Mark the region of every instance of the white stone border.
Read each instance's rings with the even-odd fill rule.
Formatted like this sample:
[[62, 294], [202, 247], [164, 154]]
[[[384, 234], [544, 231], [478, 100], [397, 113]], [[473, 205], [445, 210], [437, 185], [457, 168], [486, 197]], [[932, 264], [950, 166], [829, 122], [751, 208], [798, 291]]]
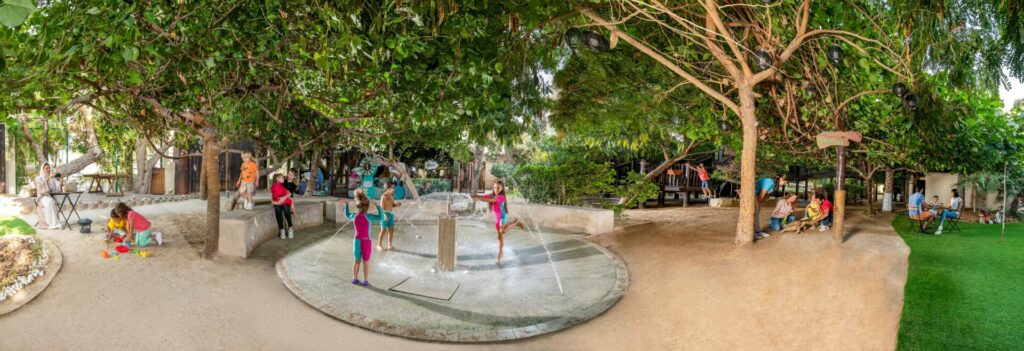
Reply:
[[31, 265], [29, 271], [24, 275], [16, 277], [14, 284], [4, 287], [0, 287], [0, 302], [3, 302], [9, 298], [12, 298], [26, 286], [32, 283], [38, 277], [44, 275], [46, 266], [49, 261], [49, 253], [48, 255], [46, 244], [36, 240], [33, 236], [27, 235], [5, 235], [4, 238], [25, 239], [32, 248], [36, 245], [40, 245], [40, 254]]
[[[46, 289], [52, 280], [57, 274], [62, 266], [63, 260], [62, 254], [57, 246], [51, 242], [46, 240], [41, 240], [44, 254], [47, 258], [47, 262], [41, 270], [42, 274], [35, 277], [33, 284], [23, 284], [21, 290], [14, 295], [15, 299], [9, 299], [6, 301], [0, 301], [0, 316], [10, 313], [29, 303]], [[23, 295], [23, 297], [18, 296]]]

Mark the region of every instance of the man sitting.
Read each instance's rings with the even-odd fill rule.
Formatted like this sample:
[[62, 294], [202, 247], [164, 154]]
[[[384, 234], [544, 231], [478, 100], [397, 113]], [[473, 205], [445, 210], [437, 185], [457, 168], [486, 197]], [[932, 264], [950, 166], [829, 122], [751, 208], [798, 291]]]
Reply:
[[910, 219], [919, 221], [919, 230], [924, 233], [928, 223], [930, 223], [931, 219], [935, 217], [936, 213], [929, 211], [924, 211], [923, 205], [924, 205], [925, 198], [923, 194], [923, 189], [918, 188], [916, 192], [911, 195], [908, 199], [908, 214]]

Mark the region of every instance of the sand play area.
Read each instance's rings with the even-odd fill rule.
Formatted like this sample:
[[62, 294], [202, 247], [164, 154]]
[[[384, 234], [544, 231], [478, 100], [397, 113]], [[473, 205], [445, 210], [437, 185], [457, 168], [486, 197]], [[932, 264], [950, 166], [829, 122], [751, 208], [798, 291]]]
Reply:
[[[40, 231], [39, 236], [57, 244], [64, 255], [64, 265], [47, 290], [26, 306], [0, 318], [0, 350], [52, 350], [75, 349], [132, 350], [330, 350], [347, 349], [406, 350], [498, 349], [503, 350], [738, 350], [773, 349], [890, 350], [895, 347], [906, 276], [908, 248], [882, 217], [870, 221], [854, 214], [850, 220], [853, 227], [844, 244], [835, 246], [827, 233], [776, 236], [739, 248], [732, 244], [737, 209], [677, 208], [628, 212], [629, 223], [653, 222], [627, 227], [608, 234], [584, 237], [623, 258], [629, 270], [629, 287], [619, 302], [592, 320], [561, 331], [512, 342], [467, 345], [423, 342], [371, 332], [334, 319], [300, 300], [282, 283], [271, 260], [201, 259], [186, 238], [201, 238], [205, 202], [195, 200], [138, 207], [164, 233], [166, 245], [152, 249], [153, 257], [126, 256], [118, 260], [103, 260], [98, 253], [105, 247], [101, 234], [82, 235], [74, 231]], [[107, 210], [83, 210], [83, 216], [99, 219]], [[339, 267], [339, 274], [350, 274], [350, 267]]]

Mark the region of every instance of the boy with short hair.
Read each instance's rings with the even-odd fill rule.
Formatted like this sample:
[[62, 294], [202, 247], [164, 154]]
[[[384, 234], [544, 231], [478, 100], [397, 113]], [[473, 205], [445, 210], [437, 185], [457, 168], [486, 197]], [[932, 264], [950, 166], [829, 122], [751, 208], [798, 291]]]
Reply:
[[388, 234], [388, 240], [387, 251], [393, 250], [395, 222], [394, 215], [392, 211], [394, 207], [400, 207], [402, 204], [394, 202], [394, 183], [389, 181], [385, 183], [385, 190], [381, 197], [380, 202], [383, 212], [381, 215], [381, 230], [378, 237], [378, 250], [383, 250], [383, 238], [386, 231]]
[[259, 169], [250, 152], [243, 152], [242, 157], [243, 161], [241, 166], [241, 170], [239, 178], [236, 182], [236, 186], [238, 190], [234, 197], [232, 198], [231, 205], [229, 210], [233, 210], [237, 204], [239, 197], [243, 197], [245, 201], [243, 208], [249, 210], [253, 210], [253, 195], [259, 175]]

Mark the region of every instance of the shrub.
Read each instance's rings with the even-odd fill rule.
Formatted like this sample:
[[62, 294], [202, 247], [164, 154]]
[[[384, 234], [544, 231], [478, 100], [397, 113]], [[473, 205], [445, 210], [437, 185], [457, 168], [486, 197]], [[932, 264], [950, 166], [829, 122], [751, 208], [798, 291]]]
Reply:
[[660, 193], [660, 189], [658, 185], [648, 180], [644, 179], [644, 175], [634, 172], [629, 172], [626, 178], [622, 180], [620, 185], [612, 191], [623, 200], [611, 207], [618, 216], [624, 209], [633, 208], [649, 199], [657, 197]]
[[[423, 189], [424, 184], [429, 182], [431, 184], [431, 188], [428, 192], [447, 192], [451, 190], [451, 184], [450, 180], [446, 179], [438, 178], [413, 178], [412, 180], [414, 184], [419, 190]], [[425, 195], [425, 193], [421, 192], [420, 195]]]
[[517, 166], [510, 164], [494, 164], [491, 168], [491, 175], [499, 179], [505, 180], [512, 179], [516, 171]]
[[557, 164], [548, 165], [544, 164], [526, 165], [518, 167], [511, 179], [521, 195], [530, 202], [563, 205], [582, 205], [581, 197], [588, 195], [596, 195], [613, 190], [614, 171], [606, 165], [593, 163], [581, 160], [570, 159]]

